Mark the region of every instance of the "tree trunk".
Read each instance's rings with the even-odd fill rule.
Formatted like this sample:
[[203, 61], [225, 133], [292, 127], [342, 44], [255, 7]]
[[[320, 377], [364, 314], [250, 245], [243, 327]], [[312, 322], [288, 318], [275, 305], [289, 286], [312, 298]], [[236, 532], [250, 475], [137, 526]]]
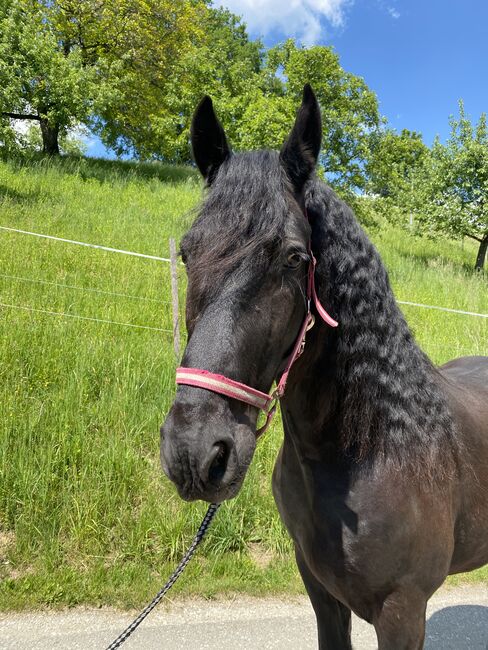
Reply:
[[483, 238], [480, 244], [475, 265], [475, 269], [478, 271], [482, 271], [484, 266], [487, 251], [488, 247], [488, 234], [483, 237]]
[[43, 145], [43, 153], [50, 155], [58, 155], [60, 154], [58, 138], [59, 138], [59, 125], [50, 123], [47, 118], [41, 117], [40, 119], [40, 123]]

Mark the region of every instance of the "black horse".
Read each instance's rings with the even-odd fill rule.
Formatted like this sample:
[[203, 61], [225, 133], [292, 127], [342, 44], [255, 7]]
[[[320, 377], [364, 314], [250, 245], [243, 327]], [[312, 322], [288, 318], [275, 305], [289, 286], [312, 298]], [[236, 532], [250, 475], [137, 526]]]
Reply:
[[[457, 358], [437, 370], [418, 347], [396, 303], [381, 259], [347, 206], [313, 173], [321, 143], [320, 110], [312, 90], [307, 84], [293, 130], [280, 153], [267, 151], [232, 155], [208, 96], [198, 106], [191, 129], [194, 157], [210, 188], [195, 222], [182, 241], [181, 252], [188, 271], [187, 326], [189, 339], [181, 366], [207, 369], [267, 392], [285, 366], [306, 312], [304, 296], [309, 256], [308, 241], [317, 260], [316, 282], [319, 298], [340, 325], [332, 330], [318, 318], [302, 355], [293, 367], [281, 405], [285, 436], [273, 476], [273, 491], [282, 518], [294, 542], [297, 562], [317, 617], [320, 649], [350, 649], [351, 610], [375, 626], [380, 650], [418, 649], [423, 647], [426, 603], [448, 574], [472, 570], [488, 562], [488, 357]], [[233, 399], [194, 386], [180, 386], [162, 432], [162, 464], [185, 500], [223, 501], [237, 494], [254, 451], [257, 410]]]

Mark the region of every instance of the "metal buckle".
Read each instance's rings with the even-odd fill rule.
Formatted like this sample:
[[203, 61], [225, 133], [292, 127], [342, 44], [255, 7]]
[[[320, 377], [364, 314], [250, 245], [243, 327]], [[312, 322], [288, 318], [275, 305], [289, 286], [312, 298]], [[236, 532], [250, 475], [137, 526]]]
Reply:
[[296, 358], [299, 358], [302, 354], [304, 350], [306, 342], [306, 333], [314, 326], [315, 322], [315, 318], [313, 314], [309, 313], [308, 316], [309, 320], [301, 343]]

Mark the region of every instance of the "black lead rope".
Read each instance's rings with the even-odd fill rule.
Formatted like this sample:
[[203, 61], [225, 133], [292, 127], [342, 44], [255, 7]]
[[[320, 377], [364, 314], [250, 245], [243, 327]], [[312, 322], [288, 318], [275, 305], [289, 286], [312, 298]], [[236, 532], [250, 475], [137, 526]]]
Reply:
[[220, 505], [221, 504], [211, 504], [208, 509], [191, 545], [181, 561], [165, 585], [160, 590], [153, 599], [140, 613], [130, 625], [108, 646], [106, 650], [114, 650], [120, 647], [144, 620], [157, 605], [163, 597], [172, 587], [183, 572], [189, 562], [194, 554], [198, 546], [204, 537]]

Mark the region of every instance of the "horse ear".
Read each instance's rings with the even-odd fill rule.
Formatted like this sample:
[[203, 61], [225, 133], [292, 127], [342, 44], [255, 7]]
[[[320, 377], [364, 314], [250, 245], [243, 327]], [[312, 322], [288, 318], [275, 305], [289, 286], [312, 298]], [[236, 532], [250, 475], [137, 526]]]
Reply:
[[280, 158], [289, 178], [293, 185], [296, 192], [300, 193], [305, 183], [311, 175], [315, 168], [321, 146], [322, 136], [321, 116], [319, 104], [309, 83], [304, 86], [302, 103], [298, 111], [294, 126], [288, 138], [283, 145], [280, 154]]
[[212, 101], [209, 96], [205, 96], [201, 101], [196, 110], [192, 121], [191, 130], [191, 140], [193, 153], [195, 161], [201, 173], [210, 186], [220, 166], [230, 154], [230, 150], [228, 145], [223, 127], [218, 120], [214, 111]]

